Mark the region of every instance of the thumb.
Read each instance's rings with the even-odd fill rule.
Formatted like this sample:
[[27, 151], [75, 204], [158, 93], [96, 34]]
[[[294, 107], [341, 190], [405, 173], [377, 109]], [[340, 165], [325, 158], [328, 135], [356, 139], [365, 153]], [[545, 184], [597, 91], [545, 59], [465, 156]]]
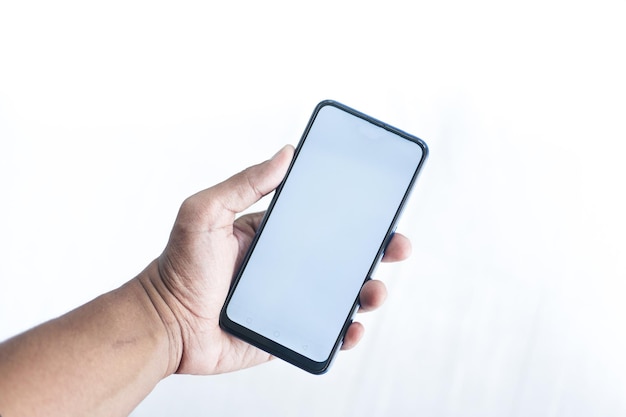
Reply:
[[290, 145], [286, 145], [270, 159], [259, 164], [250, 167], [222, 182], [189, 198], [187, 202], [193, 207], [195, 221], [200, 221], [199, 226], [204, 229], [232, 225], [235, 215], [246, 209], [277, 187], [284, 177], [293, 156], [294, 148]]
[[218, 199], [226, 210], [234, 214], [239, 213], [246, 209], [266, 195], [274, 190], [280, 183], [285, 175], [293, 155], [293, 147], [286, 145], [280, 150], [270, 159], [262, 163], [250, 167], [214, 187], [215, 193], [214, 198]]

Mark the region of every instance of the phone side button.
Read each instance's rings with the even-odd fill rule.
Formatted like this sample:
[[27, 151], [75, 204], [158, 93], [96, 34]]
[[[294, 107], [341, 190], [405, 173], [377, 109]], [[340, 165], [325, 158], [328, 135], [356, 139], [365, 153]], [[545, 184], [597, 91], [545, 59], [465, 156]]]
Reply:
[[360, 302], [358, 302], [351, 314], [350, 318], [348, 321], [348, 325], [346, 326], [341, 339], [341, 344], [343, 345], [345, 338], [346, 335], [350, 326], [351, 326], [354, 321], [355, 317], [357, 314], [360, 307]]
[[343, 333], [343, 335], [341, 339], [340, 347], [343, 346], [344, 342], [345, 342], [345, 338], [347, 334], [348, 330], [352, 324], [354, 320], [352, 319], [350, 319], [348, 325], [347, 327], [346, 325], [346, 329]]
[[390, 243], [394, 236], [396, 231], [396, 227], [394, 227], [387, 240], [385, 243], [385, 245], [382, 252], [383, 255], [383, 257], [386, 252]]
[[385, 253], [395, 233], [396, 228], [394, 226], [394, 228], [383, 243], [383, 249], [376, 259], [372, 269], [369, 274], [368, 279], [372, 279], [373, 275], [374, 276], [378, 266], [384, 256]]

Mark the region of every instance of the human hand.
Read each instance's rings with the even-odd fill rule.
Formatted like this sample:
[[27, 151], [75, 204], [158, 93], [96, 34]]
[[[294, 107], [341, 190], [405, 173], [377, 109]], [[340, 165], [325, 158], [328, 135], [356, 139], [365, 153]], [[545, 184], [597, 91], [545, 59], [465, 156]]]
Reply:
[[[241, 262], [261, 221], [263, 213], [248, 214], [235, 219], [237, 215], [277, 187], [286, 173], [294, 151], [290, 145], [277, 153], [272, 159], [251, 167], [215, 186], [189, 197], [181, 206], [167, 246], [161, 256], [148, 267], [143, 286], [152, 285], [164, 302], [154, 303], [168, 329], [170, 340], [170, 373], [209, 374], [223, 373], [252, 366], [270, 360], [272, 356], [223, 331], [219, 325], [219, 316], [230, 286], [235, 269]], [[360, 293], [360, 311], [372, 311], [382, 304], [386, 296], [386, 286], [378, 280], [370, 280], [364, 284]], [[399, 261], [407, 258], [410, 252], [410, 241], [401, 234], [395, 234], [386, 251], [382, 261]], [[364, 333], [364, 328], [359, 322], [353, 322], [345, 335], [342, 349], [350, 349], [356, 345]]]

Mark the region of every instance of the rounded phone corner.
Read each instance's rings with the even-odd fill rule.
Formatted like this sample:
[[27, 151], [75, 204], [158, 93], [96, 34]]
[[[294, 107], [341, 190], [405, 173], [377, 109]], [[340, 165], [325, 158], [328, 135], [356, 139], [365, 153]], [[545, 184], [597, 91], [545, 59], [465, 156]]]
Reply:
[[327, 359], [320, 362], [312, 360], [307, 358], [304, 363], [292, 363], [297, 366], [301, 369], [313, 375], [319, 376], [327, 373], [330, 369], [333, 362], [337, 355], [337, 352], [333, 352]]
[[337, 106], [339, 104], [336, 100], [330, 99], [324, 99], [318, 103], [317, 107], [321, 107], [329, 105]]
[[218, 318], [218, 323], [221, 329], [228, 331], [230, 331], [230, 323], [232, 323], [227, 314], [227, 303], [222, 309]]
[[421, 139], [418, 138], [419, 142], [418, 142], [420, 146], [422, 149], [423, 154], [422, 158], [422, 162], [423, 162], [428, 158], [429, 154], [429, 148], [425, 142]]

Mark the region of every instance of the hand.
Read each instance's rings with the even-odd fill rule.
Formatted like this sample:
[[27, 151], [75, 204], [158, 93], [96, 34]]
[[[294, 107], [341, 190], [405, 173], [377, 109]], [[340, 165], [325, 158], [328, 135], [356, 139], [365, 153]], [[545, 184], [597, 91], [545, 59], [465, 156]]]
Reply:
[[[261, 221], [263, 213], [249, 214], [236, 219], [236, 215], [276, 188], [284, 177], [294, 153], [292, 146], [286, 146], [271, 159], [247, 169], [219, 184], [190, 197], [182, 204], [167, 246], [163, 253], [148, 269], [149, 281], [142, 284], [154, 286], [169, 309], [163, 315], [171, 340], [171, 372], [195, 374], [211, 374], [227, 372], [255, 365], [270, 360], [272, 356], [223, 331], [219, 325], [219, 314], [228, 292], [235, 269], [240, 263]], [[370, 280], [363, 287], [360, 294], [361, 311], [371, 311], [380, 306], [386, 297], [386, 286], [378, 280]], [[409, 256], [411, 242], [405, 237], [397, 233], [391, 241], [382, 261], [400, 261]], [[342, 349], [349, 349], [355, 346], [363, 335], [364, 327], [355, 321], [350, 327], [345, 337]]]

